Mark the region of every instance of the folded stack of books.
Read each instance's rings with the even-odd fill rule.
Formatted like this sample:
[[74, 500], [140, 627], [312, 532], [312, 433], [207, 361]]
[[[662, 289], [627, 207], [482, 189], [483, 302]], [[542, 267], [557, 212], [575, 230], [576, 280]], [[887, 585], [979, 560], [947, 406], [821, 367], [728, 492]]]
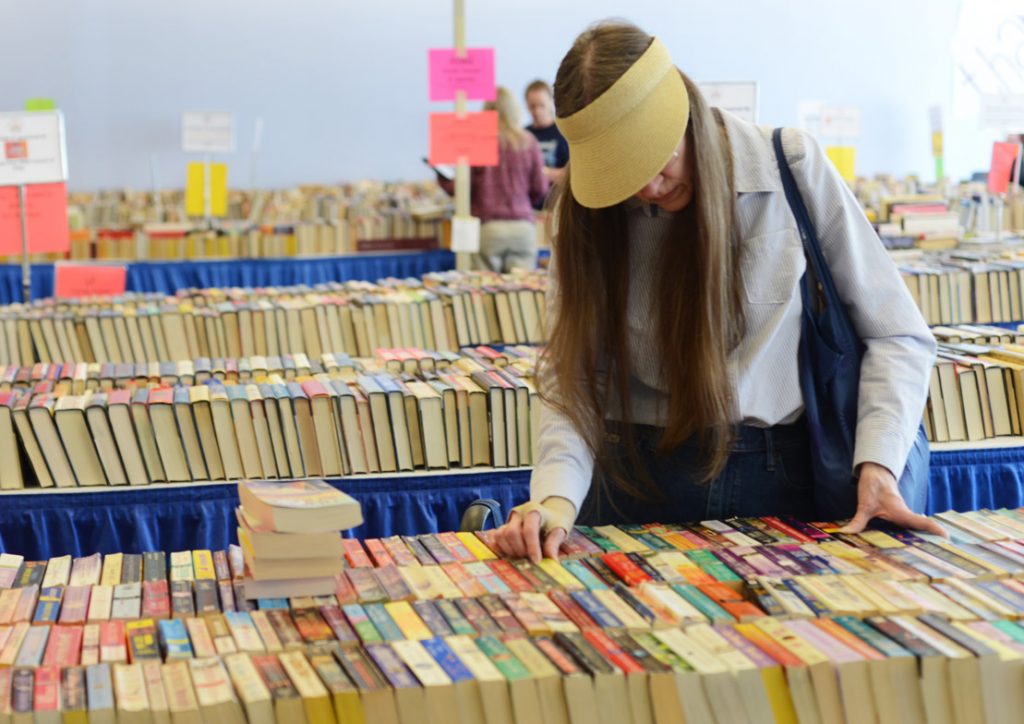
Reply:
[[8, 368], [0, 381], [0, 447], [6, 462], [0, 469], [0, 490], [37, 486], [54, 487], [252, 479], [280, 479], [482, 466], [511, 467], [530, 465], [538, 442], [540, 405], [532, 377], [537, 350], [510, 346], [501, 352], [483, 347], [446, 355], [410, 350], [380, 350], [379, 358], [360, 363], [344, 355], [325, 354], [315, 363], [300, 355], [269, 359], [207, 360], [166, 365], [36, 365], [30, 368]]
[[337, 575], [342, 573], [344, 552], [340, 532], [361, 525], [363, 520], [359, 503], [322, 480], [286, 482], [247, 481], [239, 484], [240, 507], [236, 511], [239, 526], [237, 530], [247, 571], [245, 586], [252, 598], [306, 595], [329, 595], [335, 591]]
[[501, 275], [489, 272], [455, 272], [427, 275], [422, 279], [383, 279], [376, 283], [352, 282], [311, 287], [182, 290], [174, 297], [144, 294], [73, 301], [46, 300], [28, 305], [16, 304], [0, 307], [0, 364], [31, 364], [37, 362], [131, 363], [224, 358], [263, 357], [305, 354], [315, 360], [326, 352], [370, 358], [378, 348], [417, 348], [447, 351], [483, 344], [538, 344], [545, 341], [545, 272]]
[[841, 535], [835, 523], [809, 523], [778, 517], [732, 519], [691, 524], [576, 527], [557, 561], [504, 560], [494, 554], [489, 533], [447, 533], [345, 541], [342, 569], [330, 595], [253, 598], [242, 549], [171, 553], [113, 554], [30, 562], [10, 553], [0, 556], [0, 718], [21, 720], [180, 721], [507, 722], [709, 722], [1011, 722], [1024, 710], [1024, 691], [1019, 682], [1024, 653], [1024, 509], [938, 514], [952, 539], [887, 529]]

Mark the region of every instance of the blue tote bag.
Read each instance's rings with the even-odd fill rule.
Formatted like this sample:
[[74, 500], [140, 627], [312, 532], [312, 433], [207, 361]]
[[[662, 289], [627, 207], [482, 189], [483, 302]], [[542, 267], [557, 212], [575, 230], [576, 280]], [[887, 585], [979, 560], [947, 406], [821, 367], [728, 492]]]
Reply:
[[[801, 338], [798, 355], [799, 371], [811, 446], [811, 460], [815, 479], [814, 494], [817, 515], [827, 520], [851, 518], [857, 509], [857, 482], [852, 472], [861, 363], [865, 346], [844, 311], [814, 229], [782, 147], [781, 128], [773, 131], [773, 144], [787, 200], [797, 224], [808, 266], [800, 284], [803, 303]], [[924, 513], [927, 502], [929, 457], [928, 442], [922, 425], [919, 429], [904, 469], [899, 477], [899, 490], [913, 512]]]

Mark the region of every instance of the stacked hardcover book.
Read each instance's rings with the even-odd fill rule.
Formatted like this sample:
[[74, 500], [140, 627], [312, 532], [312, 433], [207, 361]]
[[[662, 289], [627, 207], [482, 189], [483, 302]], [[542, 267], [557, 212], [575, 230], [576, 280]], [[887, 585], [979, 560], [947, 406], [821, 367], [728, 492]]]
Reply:
[[835, 524], [766, 517], [685, 524], [576, 527], [559, 559], [533, 563], [496, 557], [488, 533], [447, 533], [345, 541], [342, 566], [330, 594], [254, 598], [248, 586], [244, 550], [129, 554], [27, 561], [11, 552], [0, 557], [0, 718], [16, 721], [176, 721], [476, 723], [675, 722], [1012, 722], [1024, 711], [1020, 676], [1024, 660], [1024, 510], [938, 514], [951, 539], [885, 529], [842, 535]]

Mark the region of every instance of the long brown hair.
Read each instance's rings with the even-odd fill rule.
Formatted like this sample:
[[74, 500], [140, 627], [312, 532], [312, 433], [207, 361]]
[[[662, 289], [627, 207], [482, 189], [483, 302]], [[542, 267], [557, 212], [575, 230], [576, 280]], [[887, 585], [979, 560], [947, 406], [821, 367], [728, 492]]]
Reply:
[[531, 135], [522, 128], [521, 124], [519, 107], [516, 98], [508, 89], [502, 86], [497, 86], [495, 100], [485, 103], [484, 110], [497, 110], [499, 127], [499, 142], [502, 146], [516, 150], [522, 150], [530, 144]]
[[[695, 190], [689, 208], [677, 215], [661, 249], [654, 293], [653, 322], [662, 352], [661, 372], [668, 399], [666, 426], [658, 446], [659, 455], [669, 452], [696, 435], [705, 456], [701, 479], [708, 482], [722, 471], [729, 452], [735, 403], [727, 359], [743, 334], [743, 321], [737, 252], [734, 246], [734, 187], [728, 139], [721, 124], [689, 77], [682, 74], [691, 103], [687, 136]], [[555, 321], [542, 362], [541, 389], [544, 399], [565, 414], [590, 447], [600, 468], [617, 484], [634, 496], [652, 500], [659, 496], [647, 471], [642, 468], [632, 440], [629, 337], [626, 316], [630, 279], [627, 211], [623, 204], [601, 209], [584, 208], [572, 196], [569, 180], [573, 167], [570, 159], [554, 211]], [[653, 38], [632, 24], [605, 22], [581, 33], [559, 67], [553, 91], [557, 117], [565, 117], [583, 108], [609, 88], [646, 50]], [[604, 434], [606, 418], [622, 420], [630, 471], [611, 453]]]

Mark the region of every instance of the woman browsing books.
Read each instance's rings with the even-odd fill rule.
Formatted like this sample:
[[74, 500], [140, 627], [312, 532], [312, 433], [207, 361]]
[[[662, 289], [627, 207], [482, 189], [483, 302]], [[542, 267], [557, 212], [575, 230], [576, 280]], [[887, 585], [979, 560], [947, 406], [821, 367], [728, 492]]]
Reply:
[[[550, 288], [550, 339], [540, 373], [543, 406], [538, 457], [531, 481], [531, 502], [514, 509], [496, 539], [508, 555], [554, 556], [573, 523], [681, 521], [781, 514], [815, 518], [815, 489], [798, 354], [802, 333], [804, 248], [785, 193], [771, 132], [707, 106], [696, 85], [674, 66], [664, 45], [633, 25], [603, 22], [580, 35], [560, 65], [554, 88], [557, 124], [570, 145], [570, 160], [553, 215], [556, 229]], [[860, 368], [847, 530], [861, 531], [873, 517], [942, 534], [941, 527], [922, 516], [927, 489], [919, 483], [904, 498], [898, 486], [921, 420], [936, 343], [858, 203], [816, 143], [805, 133], [784, 129], [781, 147], [814, 227], [841, 302], [865, 349]]]

